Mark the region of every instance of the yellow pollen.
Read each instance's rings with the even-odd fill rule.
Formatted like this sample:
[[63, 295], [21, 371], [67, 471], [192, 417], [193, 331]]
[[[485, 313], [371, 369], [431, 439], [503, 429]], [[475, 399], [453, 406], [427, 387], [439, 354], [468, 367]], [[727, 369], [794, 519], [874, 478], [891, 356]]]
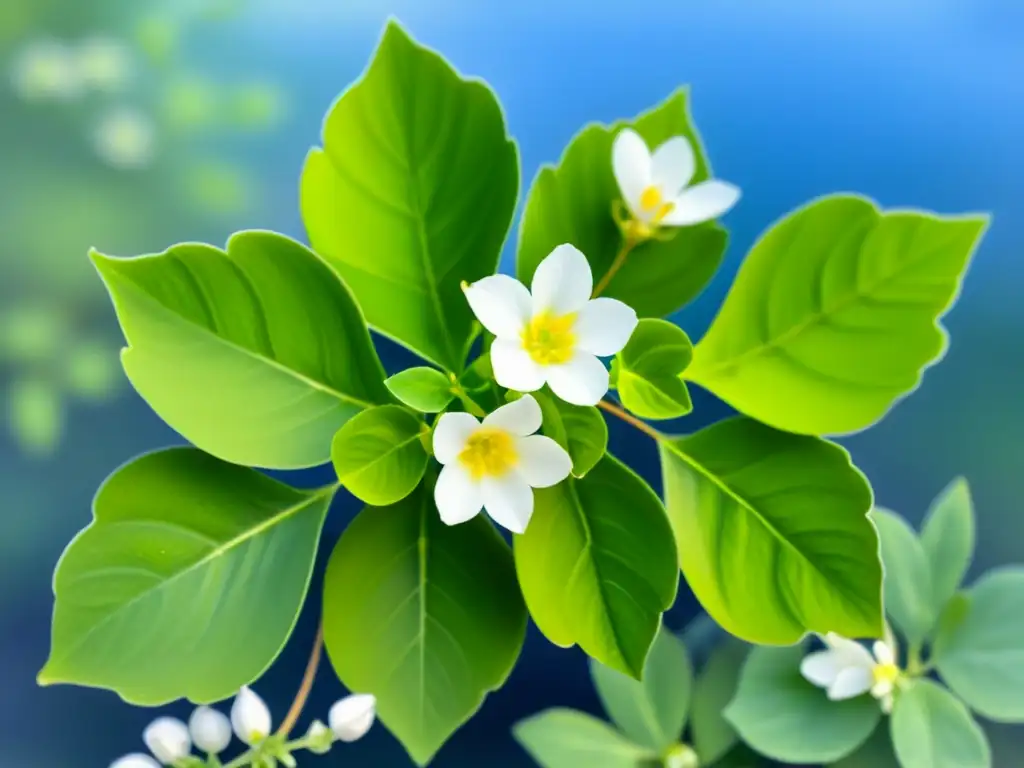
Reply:
[[901, 674], [900, 668], [894, 663], [877, 664], [873, 667], [872, 674], [874, 685], [882, 682], [895, 683]]
[[512, 436], [505, 429], [483, 428], [474, 433], [468, 440], [458, 459], [474, 479], [478, 480], [486, 476], [500, 477], [516, 465], [518, 458]]
[[567, 362], [571, 359], [576, 340], [573, 330], [576, 319], [575, 313], [559, 316], [544, 312], [533, 318], [522, 334], [523, 347], [534, 361], [542, 365], [559, 364]]
[[644, 189], [640, 197], [640, 205], [643, 211], [652, 215], [651, 221], [656, 224], [663, 220], [674, 208], [674, 203], [664, 201], [660, 187], [652, 185]]

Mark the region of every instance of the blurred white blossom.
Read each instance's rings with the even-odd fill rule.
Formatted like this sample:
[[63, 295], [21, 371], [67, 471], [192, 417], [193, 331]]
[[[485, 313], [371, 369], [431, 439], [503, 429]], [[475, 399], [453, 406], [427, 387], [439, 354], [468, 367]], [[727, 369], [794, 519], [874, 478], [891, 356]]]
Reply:
[[175, 718], [169, 717], [160, 717], [152, 722], [145, 730], [143, 734], [143, 740], [148, 748], [162, 764], [169, 765], [191, 754], [191, 738], [186, 724]]
[[148, 755], [140, 753], [133, 753], [120, 758], [111, 763], [110, 768], [160, 768], [160, 764]]
[[51, 39], [36, 39], [28, 42], [14, 57], [11, 64], [11, 79], [14, 89], [24, 99], [34, 101], [51, 100], [66, 101], [81, 95], [83, 81], [72, 51], [62, 42]]
[[149, 165], [153, 158], [155, 147], [155, 129], [151, 120], [144, 112], [128, 107], [118, 107], [105, 114], [97, 124], [94, 135], [94, 143], [97, 154], [110, 165], [119, 169], [140, 169]]
[[93, 37], [82, 42], [78, 48], [76, 59], [79, 75], [85, 87], [103, 92], [117, 92], [124, 88], [133, 77], [133, 59], [130, 49], [118, 39], [105, 37]]
[[315, 720], [311, 724], [305, 737], [309, 750], [317, 754], [324, 754], [328, 752], [334, 739], [334, 735], [330, 729], [320, 720]]
[[332, 730], [336, 738], [345, 742], [352, 742], [358, 740], [368, 732], [375, 719], [375, 712], [376, 698], [371, 694], [354, 694], [345, 697], [335, 703], [330, 709], [328, 719]]
[[198, 750], [208, 754], [218, 754], [227, 748], [231, 740], [232, 734], [231, 724], [227, 716], [217, 710], [207, 706], [200, 706], [195, 709], [189, 720], [189, 730], [193, 742]]
[[265, 702], [254, 692], [250, 688], [243, 686], [235, 698], [231, 711], [231, 723], [235, 733], [240, 740], [250, 745], [256, 744], [269, 736], [272, 730], [272, 723], [271, 714]]

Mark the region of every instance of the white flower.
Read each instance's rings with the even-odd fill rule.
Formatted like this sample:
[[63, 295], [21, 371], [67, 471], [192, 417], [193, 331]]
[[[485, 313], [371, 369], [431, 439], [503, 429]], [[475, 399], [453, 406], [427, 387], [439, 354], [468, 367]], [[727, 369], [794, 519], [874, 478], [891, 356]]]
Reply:
[[829, 700], [842, 700], [856, 697], [868, 692], [881, 702], [884, 711], [891, 711], [895, 687], [901, 673], [896, 661], [893, 647], [888, 642], [876, 641], [873, 646], [874, 657], [861, 643], [830, 633], [823, 638], [827, 649], [807, 655], [801, 663], [801, 674], [814, 685], [826, 689]]
[[533, 511], [533, 489], [553, 486], [569, 475], [572, 462], [567, 452], [552, 439], [534, 434], [541, 426], [542, 418], [540, 407], [532, 396], [524, 395], [519, 399], [497, 409], [485, 418], [482, 424], [468, 413], [447, 413], [441, 416], [434, 430], [433, 443], [434, 455], [443, 466], [435, 487], [435, 502], [443, 522], [452, 525], [465, 522], [485, 508], [493, 520], [515, 533], [524, 533]]
[[345, 697], [336, 702], [330, 709], [328, 718], [331, 729], [337, 739], [346, 742], [352, 742], [358, 740], [368, 732], [374, 721], [376, 700], [372, 694], [354, 694]]
[[146, 114], [131, 108], [121, 107], [111, 111], [102, 117], [96, 127], [93, 139], [97, 154], [110, 165], [120, 170], [145, 168], [152, 161], [155, 145], [155, 130], [152, 122]]
[[231, 740], [232, 728], [228, 717], [221, 712], [208, 706], [199, 706], [193, 712], [189, 721], [189, 730], [193, 741], [197, 749], [207, 754], [218, 754], [227, 748]]
[[143, 734], [143, 740], [148, 748], [162, 764], [169, 765], [191, 754], [191, 739], [188, 728], [182, 721], [171, 717], [160, 717], [152, 722], [145, 730]]
[[160, 764], [148, 755], [140, 753], [134, 753], [122, 757], [114, 761], [109, 768], [160, 768]]
[[95, 37], [82, 42], [77, 52], [76, 63], [80, 78], [85, 86], [104, 92], [111, 92], [119, 90], [126, 85], [131, 76], [132, 64], [131, 55], [127, 46], [115, 38]]
[[51, 99], [60, 100], [69, 100], [79, 95], [82, 90], [82, 80], [74, 58], [67, 46], [57, 40], [42, 39], [29, 42], [13, 59], [11, 75], [13, 86], [20, 96], [29, 100]]
[[501, 386], [521, 392], [537, 391], [547, 383], [556, 395], [567, 402], [579, 405], [596, 405], [608, 391], [609, 373], [598, 357], [612, 356], [624, 347], [638, 322], [636, 312], [624, 303], [610, 298], [590, 299], [593, 288], [592, 272], [586, 257], [571, 244], [557, 246], [537, 267], [530, 290], [513, 278], [505, 275], [488, 276], [464, 288], [468, 302], [482, 325], [496, 337], [490, 349], [491, 362], [496, 380]]
[[677, 136], [670, 138], [651, 153], [642, 137], [633, 130], [628, 128], [620, 131], [614, 139], [612, 159], [614, 174], [626, 205], [642, 228], [641, 233], [648, 236], [652, 228], [660, 226], [683, 226], [696, 224], [717, 218], [733, 206], [740, 198], [740, 190], [733, 185], [719, 180], [708, 180], [687, 188], [696, 170], [696, 161], [693, 150], [685, 137]]
[[234, 731], [238, 738], [246, 744], [253, 745], [269, 736], [272, 729], [272, 723], [270, 711], [262, 699], [248, 687], [243, 686], [237, 695], [232, 706], [230, 719]]

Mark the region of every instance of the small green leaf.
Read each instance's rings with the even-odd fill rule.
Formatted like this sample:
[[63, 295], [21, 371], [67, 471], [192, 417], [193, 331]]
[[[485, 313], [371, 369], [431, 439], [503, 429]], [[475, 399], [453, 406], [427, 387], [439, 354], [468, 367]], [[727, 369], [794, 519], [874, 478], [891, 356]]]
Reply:
[[517, 723], [513, 730], [514, 737], [542, 768], [652, 768], [658, 765], [657, 754], [629, 741], [604, 722], [584, 713], [568, 709], [555, 708], [545, 711]]
[[[558, 244], [571, 243], [588, 257], [597, 284], [602, 279], [616, 258], [622, 239], [612, 214], [614, 202], [622, 199], [611, 167], [614, 135], [627, 126], [636, 130], [652, 150], [673, 136], [685, 136], [695, 151], [696, 165], [693, 184], [709, 179], [711, 170], [690, 115], [687, 90], [679, 90], [653, 109], [629, 121], [620, 121], [612, 125], [590, 124], [573, 138], [557, 166], [542, 166], [529, 191], [520, 229], [516, 273], [520, 280], [528, 285], [538, 265]], [[674, 230], [669, 241], [651, 240], [635, 248], [603, 294], [624, 301], [642, 317], [666, 317], [686, 304], [703, 289], [720, 264], [728, 238], [725, 230], [713, 221]]]
[[478, 710], [486, 694], [502, 685], [513, 667], [525, 637], [526, 615], [508, 546], [483, 515], [457, 526], [445, 526], [434, 507], [429, 484], [423, 484], [414, 494], [387, 508], [366, 507], [352, 522], [339, 541], [331, 557], [324, 582], [324, 640], [337, 677], [351, 690], [375, 694], [379, 717], [419, 765], [425, 765], [450, 736]]
[[884, 594], [886, 611], [895, 625], [911, 644], [919, 644], [927, 637], [938, 617], [932, 598], [933, 590], [930, 566], [917, 536], [904, 519], [890, 511], [877, 507], [870, 513], [879, 533], [884, 570]]
[[1008, 567], [996, 570], [986, 575], [966, 593], [964, 599], [952, 601], [935, 640], [933, 658], [942, 677], [965, 702], [985, 718], [998, 722], [1024, 723], [1024, 567]]
[[71, 542], [58, 564], [54, 580], [55, 604], [52, 651], [39, 677], [40, 684], [69, 683], [112, 689], [131, 703], [146, 706], [162, 705], [182, 696], [200, 704], [222, 700], [259, 677], [279, 653], [292, 630], [307, 591], [322, 525], [335, 487], [309, 491], [290, 488], [253, 470], [224, 462], [191, 448], [174, 448], [144, 455], [119, 468], [102, 485], [93, 504], [94, 521]]
[[876, 531], [866, 516], [872, 501], [870, 487], [843, 448], [818, 438], [784, 433], [745, 417], [735, 417], [683, 438], [667, 439], [660, 444], [666, 503], [677, 544], [680, 566], [691, 588], [709, 614], [729, 632], [750, 642], [781, 645], [796, 642], [808, 632], [835, 632], [848, 637], [883, 636], [882, 575]]
[[402, 371], [385, 380], [385, 384], [391, 393], [402, 403], [423, 413], [438, 413], [444, 410], [454, 397], [451, 380], [438, 370], [427, 367], [417, 367]]
[[42, 378], [27, 377], [16, 379], [9, 384], [8, 407], [9, 428], [20, 448], [29, 454], [42, 457], [49, 456], [57, 447], [64, 428], [64, 413], [62, 400], [59, 390], [50, 382]]
[[642, 682], [593, 660], [590, 661], [590, 674], [605, 710], [616, 725], [633, 741], [660, 753], [681, 740], [688, 713], [693, 674], [689, 657], [682, 641], [662, 626], [655, 638], [643, 669]]
[[947, 345], [947, 335], [939, 320], [954, 302], [972, 254], [988, 223], [985, 216], [944, 217], [915, 211], [882, 211], [868, 199], [850, 195], [832, 195], [812, 201], [775, 223], [750, 250], [725, 301], [705, 337], [697, 344], [687, 378], [707, 389], [743, 413], [782, 430], [817, 435], [858, 432], [881, 419], [894, 404], [918, 386], [925, 368], [941, 357]]
[[617, 372], [616, 386], [623, 405], [638, 416], [648, 419], [669, 419], [684, 416], [692, 410], [692, 403], [686, 385], [680, 376], [692, 360], [692, 345], [686, 333], [672, 322], [656, 319], [642, 319], [626, 346], [616, 358]]
[[544, 390], [532, 393], [541, 408], [543, 417], [542, 433], [554, 440], [568, 452], [573, 463], [572, 473], [575, 478], [582, 478], [594, 467], [607, 451], [608, 435], [608, 426], [599, 410], [592, 406], [579, 406], [567, 403]]
[[678, 583], [672, 533], [660, 500], [644, 481], [611, 455], [607, 455], [581, 480], [570, 479], [553, 487], [535, 490], [535, 510], [525, 534], [515, 537], [514, 550], [519, 582], [530, 613], [541, 632], [554, 644], [567, 647], [577, 643], [586, 653], [607, 666], [639, 679], [663, 612], [673, 604]]
[[331, 437], [346, 421], [364, 408], [390, 401], [381, 367], [357, 304], [337, 275], [308, 249], [293, 240], [270, 232], [250, 231], [232, 235], [225, 252], [209, 245], [183, 244], [158, 254], [118, 260], [95, 252], [91, 256], [110, 293], [129, 346], [122, 353], [122, 364], [133, 386], [162, 419], [200, 449], [231, 463], [282, 469], [316, 466], [329, 460]]
[[890, 723], [892, 740], [901, 768], [988, 768], [992, 765], [990, 749], [984, 733], [965, 706], [943, 687], [927, 679], [920, 679], [913, 682], [912, 686], [897, 697]]
[[735, 696], [742, 668], [750, 647], [731, 637], [726, 637], [712, 653], [696, 680], [693, 698], [691, 717], [692, 740], [702, 765], [712, 765], [729, 753], [739, 740], [736, 731], [723, 715], [724, 709]]
[[332, 459], [339, 482], [357, 498], [373, 506], [384, 506], [395, 503], [412, 493], [423, 477], [427, 467], [428, 457], [420, 439], [427, 425], [412, 413], [399, 405], [387, 405], [366, 410], [349, 420], [336, 434], [332, 443]]
[[855, 751], [838, 761], [831, 764], [831, 768], [901, 768], [895, 756], [890, 734], [890, 728], [888, 720], [883, 720], [877, 726], [869, 738]]
[[751, 651], [743, 668], [736, 696], [724, 713], [746, 743], [769, 758], [786, 763], [805, 764], [829, 763], [849, 754], [868, 738], [882, 715], [878, 702], [866, 695], [843, 701], [829, 701], [825, 692], [804, 679], [798, 669], [807, 648], [801, 644], [793, 647], [779, 648], [757, 647]]
[[333, 105], [323, 125], [323, 148], [310, 151], [303, 170], [300, 193], [301, 212], [313, 248], [340, 272], [359, 300], [372, 326], [447, 370], [460, 373], [475, 320], [459, 285], [494, 273], [516, 204], [519, 184], [518, 154], [514, 141], [508, 136], [500, 104], [491, 89], [480, 80], [462, 78], [440, 55], [416, 43], [397, 22], [390, 21], [364, 76]]
[[921, 544], [931, 568], [933, 595], [933, 605], [939, 611], [959, 588], [969, 568], [973, 554], [975, 538], [975, 525], [973, 505], [968, 484], [964, 478], [957, 478], [945, 488], [933, 502], [922, 527]]

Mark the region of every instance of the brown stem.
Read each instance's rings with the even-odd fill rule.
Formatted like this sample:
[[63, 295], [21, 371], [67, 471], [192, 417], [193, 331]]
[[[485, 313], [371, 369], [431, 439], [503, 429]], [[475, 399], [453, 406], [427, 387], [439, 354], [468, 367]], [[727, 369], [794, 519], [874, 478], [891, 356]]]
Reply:
[[302, 681], [290, 708], [285, 718], [277, 732], [278, 736], [287, 738], [301, 714], [312, 688], [320, 661], [323, 642], [323, 626], [322, 621], [318, 627], [310, 655]]
[[613, 403], [606, 400], [603, 400], [598, 403], [598, 407], [614, 415], [657, 441], [663, 440], [663, 435], [655, 429], [646, 423], [630, 414], [623, 409]]
[[630, 236], [626, 236], [620, 249], [608, 270], [598, 283], [593, 292], [592, 298], [598, 297], [608, 286], [613, 278], [623, 266], [629, 254], [637, 243], [634, 238]]

